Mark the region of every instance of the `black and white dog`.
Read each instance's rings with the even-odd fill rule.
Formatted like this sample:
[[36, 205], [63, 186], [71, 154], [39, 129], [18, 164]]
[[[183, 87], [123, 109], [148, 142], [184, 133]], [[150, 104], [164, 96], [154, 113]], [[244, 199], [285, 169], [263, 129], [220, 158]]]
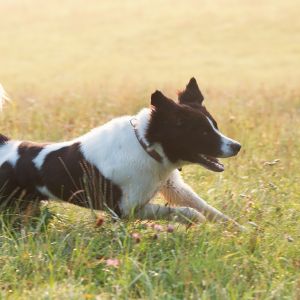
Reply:
[[[82, 136], [70, 141], [44, 144], [12, 140], [0, 134], [0, 207], [12, 207], [17, 203], [25, 209], [29, 205], [49, 198], [61, 199], [74, 204], [95, 209], [107, 209], [119, 217], [127, 217], [131, 215], [141, 219], [175, 219], [181, 222], [188, 220], [203, 222], [207, 219], [236, 223], [200, 198], [182, 179], [178, 169], [187, 164], [197, 164], [216, 172], [223, 172], [224, 166], [216, 159], [235, 156], [241, 148], [239, 143], [221, 134], [215, 121], [202, 103], [204, 99], [195, 79], [191, 78], [184, 91], [179, 94], [179, 104], [173, 101], [157, 91], [151, 95], [151, 107], [142, 109], [137, 115], [116, 118]], [[159, 191], [167, 202], [175, 206], [166, 206], [150, 203], [150, 201]]]

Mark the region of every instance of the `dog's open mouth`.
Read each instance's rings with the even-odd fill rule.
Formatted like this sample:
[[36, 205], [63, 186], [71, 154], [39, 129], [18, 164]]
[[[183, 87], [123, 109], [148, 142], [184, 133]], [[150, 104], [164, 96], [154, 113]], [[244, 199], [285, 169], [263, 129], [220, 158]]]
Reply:
[[220, 172], [224, 171], [224, 166], [217, 158], [210, 156], [202, 154], [199, 154], [198, 157], [198, 163], [205, 167], [206, 168], [212, 171], [216, 172]]

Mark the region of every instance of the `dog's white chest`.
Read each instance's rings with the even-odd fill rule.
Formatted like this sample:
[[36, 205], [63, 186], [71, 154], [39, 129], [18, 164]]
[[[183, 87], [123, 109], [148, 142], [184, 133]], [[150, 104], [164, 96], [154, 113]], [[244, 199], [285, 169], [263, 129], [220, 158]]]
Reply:
[[147, 169], [143, 169], [145, 170], [140, 170], [130, 177], [127, 181], [120, 185], [123, 193], [122, 199], [120, 205], [121, 210], [126, 214], [131, 213], [128, 211], [134, 207], [141, 207], [148, 203], [155, 195], [160, 189], [167, 179], [170, 173], [165, 171], [163, 172], [157, 172]]

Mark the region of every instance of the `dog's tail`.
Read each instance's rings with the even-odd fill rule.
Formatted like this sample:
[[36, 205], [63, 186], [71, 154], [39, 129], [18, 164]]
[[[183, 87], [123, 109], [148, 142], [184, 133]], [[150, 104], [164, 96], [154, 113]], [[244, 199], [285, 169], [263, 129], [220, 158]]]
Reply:
[[[4, 102], [8, 101], [9, 99], [2, 85], [0, 83], [0, 111], [2, 111], [3, 106]], [[3, 144], [5, 144], [9, 139], [9, 138], [5, 136], [0, 133], [0, 145]]]

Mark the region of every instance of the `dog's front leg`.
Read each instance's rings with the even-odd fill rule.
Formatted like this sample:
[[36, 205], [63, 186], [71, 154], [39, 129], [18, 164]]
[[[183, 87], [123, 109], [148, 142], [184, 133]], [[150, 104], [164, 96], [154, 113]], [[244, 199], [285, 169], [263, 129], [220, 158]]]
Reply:
[[233, 224], [243, 231], [243, 227], [229, 217], [225, 215], [219, 211], [215, 208], [211, 206], [194, 192], [191, 187], [186, 184], [182, 179], [178, 170], [174, 170], [171, 175], [166, 182], [162, 187], [160, 191], [163, 196], [168, 203], [177, 205], [190, 207], [195, 209], [200, 212], [209, 220], [214, 221], [218, 221]]
[[169, 220], [176, 221], [182, 223], [187, 223], [198, 222], [203, 223], [207, 219], [203, 215], [194, 209], [189, 207], [168, 207], [156, 204], [149, 203], [136, 210], [134, 216], [140, 219], [157, 220]]

